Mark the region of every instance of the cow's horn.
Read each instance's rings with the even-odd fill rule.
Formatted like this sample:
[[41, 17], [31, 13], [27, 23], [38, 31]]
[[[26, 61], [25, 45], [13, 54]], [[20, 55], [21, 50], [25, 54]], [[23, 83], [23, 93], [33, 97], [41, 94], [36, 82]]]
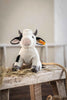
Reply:
[[35, 30], [34, 35], [37, 35], [37, 31], [38, 31], [36, 28], [36, 32]]
[[20, 30], [18, 30], [19, 36], [20, 34], [19, 38], [21, 41], [22, 35], [22, 34]]

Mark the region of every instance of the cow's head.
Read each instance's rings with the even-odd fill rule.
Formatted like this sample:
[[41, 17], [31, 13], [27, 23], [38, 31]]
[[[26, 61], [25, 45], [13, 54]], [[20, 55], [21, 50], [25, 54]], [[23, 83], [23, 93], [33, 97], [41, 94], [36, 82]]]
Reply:
[[[36, 42], [43, 44], [44, 46], [45, 42], [45, 41], [39, 37], [36, 37], [37, 33], [37, 29], [35, 32], [31, 32], [33, 31], [29, 29], [25, 29], [22, 34], [20, 31], [18, 31], [19, 35], [19, 37], [17, 37], [13, 38], [10, 42], [12, 44], [19, 44], [20, 42], [21, 46], [27, 47], [30, 47], [35, 46]], [[38, 41], [36, 41], [36, 40], [37, 40]]]

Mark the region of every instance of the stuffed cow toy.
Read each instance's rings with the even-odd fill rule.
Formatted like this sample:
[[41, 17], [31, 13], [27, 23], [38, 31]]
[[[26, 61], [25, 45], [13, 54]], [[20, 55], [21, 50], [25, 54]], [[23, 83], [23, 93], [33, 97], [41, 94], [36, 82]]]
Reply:
[[18, 30], [19, 36], [20, 37], [16, 37], [14, 38], [9, 42], [12, 44], [19, 44], [20, 42], [21, 47], [20, 51], [13, 66], [12, 70], [16, 71], [17, 70], [18, 70], [22, 67], [23, 63], [27, 64], [31, 63], [31, 68], [32, 72], [39, 72], [37, 71], [41, 70], [42, 66], [38, 52], [36, 48], [35, 47], [36, 43], [39, 43], [45, 45], [45, 41], [39, 37], [36, 37], [37, 33], [37, 30], [34, 32], [33, 33], [31, 29], [27, 29], [23, 30], [23, 33], [22, 33], [19, 31]]

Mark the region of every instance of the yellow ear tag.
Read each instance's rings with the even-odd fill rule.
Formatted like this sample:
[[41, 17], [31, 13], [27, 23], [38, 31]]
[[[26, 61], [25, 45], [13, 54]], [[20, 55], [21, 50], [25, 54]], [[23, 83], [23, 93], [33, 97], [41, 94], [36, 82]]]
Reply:
[[43, 45], [47, 44], [46, 43], [45, 41], [41, 40], [38, 41], [38, 42]]

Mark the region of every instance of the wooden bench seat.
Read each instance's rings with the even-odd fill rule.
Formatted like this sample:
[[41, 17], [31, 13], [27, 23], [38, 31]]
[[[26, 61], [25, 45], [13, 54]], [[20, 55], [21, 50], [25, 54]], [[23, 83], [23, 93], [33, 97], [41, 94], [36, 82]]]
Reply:
[[62, 73], [62, 69], [54, 67], [48, 66], [48, 68], [45, 68], [45, 69], [38, 72], [39, 73], [34, 73], [30, 75], [28, 74], [27, 74], [23, 76], [24, 75], [16, 76], [4, 77], [2, 85], [0, 88], [0, 100], [9, 100], [9, 89], [22, 86], [26, 86], [29, 85], [30, 87], [30, 92], [31, 100], [42, 100], [41, 87], [41, 83], [46, 82], [50, 82], [55, 81], [57, 86], [58, 94], [61, 96], [66, 96], [66, 94], [64, 80], [66, 76], [65, 77], [65, 72]]

